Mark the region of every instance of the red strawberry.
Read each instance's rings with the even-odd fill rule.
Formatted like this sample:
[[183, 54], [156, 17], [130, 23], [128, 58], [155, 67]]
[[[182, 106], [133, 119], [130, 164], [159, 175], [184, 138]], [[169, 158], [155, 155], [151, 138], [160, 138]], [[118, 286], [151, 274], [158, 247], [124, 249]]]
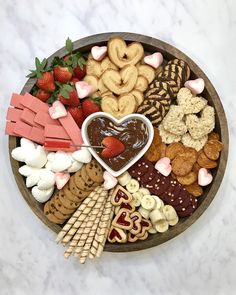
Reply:
[[55, 90], [55, 86], [53, 74], [50, 72], [44, 72], [43, 74], [42, 72], [42, 77], [37, 79], [36, 85], [41, 89], [49, 92], [53, 92]]
[[56, 66], [58, 67], [55, 67], [53, 71], [55, 80], [60, 82], [61, 83], [66, 83], [71, 80], [72, 76], [72, 72], [70, 71], [68, 67]]
[[84, 119], [84, 115], [81, 108], [75, 107], [69, 107], [68, 106], [67, 111], [70, 113], [74, 119], [77, 125], [81, 128], [82, 126], [82, 124], [85, 118]]
[[75, 107], [79, 105], [80, 103], [80, 101], [78, 97], [76, 89], [73, 88], [73, 89], [67, 92], [68, 96], [68, 98], [64, 96], [63, 91], [61, 95], [59, 95], [59, 99], [64, 105], [73, 106]]
[[48, 100], [51, 95], [52, 94], [41, 89], [40, 89], [36, 91], [35, 97], [36, 97], [42, 101], [45, 102]]
[[106, 147], [102, 150], [101, 155], [102, 157], [107, 158], [112, 158], [117, 156], [122, 153], [125, 149], [125, 145], [118, 139], [112, 136], [108, 136], [103, 139], [102, 144]]
[[81, 81], [77, 78], [75, 77], [71, 77], [73, 78], [69, 81], [74, 84], [76, 84], [74, 83]]
[[99, 112], [101, 110], [100, 105], [101, 98], [99, 97], [95, 98], [88, 98], [83, 100], [82, 105], [82, 109], [85, 117], [87, 117], [91, 114], [97, 112]]
[[81, 80], [85, 75], [86, 73], [86, 66], [83, 64], [81, 69], [80, 65], [78, 65], [78, 66], [74, 68], [73, 72], [76, 77]]

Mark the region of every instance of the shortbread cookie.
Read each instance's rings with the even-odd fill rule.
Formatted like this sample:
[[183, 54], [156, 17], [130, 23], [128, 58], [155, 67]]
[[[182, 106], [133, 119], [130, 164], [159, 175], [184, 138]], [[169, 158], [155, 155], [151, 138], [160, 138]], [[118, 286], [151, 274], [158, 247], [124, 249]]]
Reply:
[[217, 162], [213, 160], [210, 160], [206, 155], [204, 152], [205, 151], [200, 151], [198, 156], [197, 163], [202, 167], [208, 169], [212, 169], [216, 167], [217, 167]]
[[184, 114], [194, 114], [200, 112], [207, 104], [207, 100], [202, 97], [196, 96], [193, 95], [189, 89], [184, 87], [180, 89], [177, 95], [177, 102], [179, 106], [182, 106]]
[[126, 42], [122, 39], [118, 37], [114, 37], [109, 40], [107, 45], [108, 49], [108, 55], [111, 61], [120, 68], [123, 68], [124, 66], [131, 65], [136, 65], [142, 58], [144, 54], [144, 50], [142, 45], [141, 44], [137, 42], [133, 42], [126, 46]]
[[172, 160], [180, 153], [184, 152], [184, 148], [185, 149], [183, 144], [179, 142], [174, 142], [167, 146], [166, 151], [166, 157], [167, 157], [171, 160]]
[[223, 149], [223, 145], [220, 141], [216, 140], [211, 140], [207, 142], [203, 149], [205, 154], [210, 160], [214, 160], [214, 161], [218, 159], [220, 155], [221, 150]]
[[130, 93], [121, 95], [117, 98], [114, 96], [108, 95], [104, 97], [102, 97], [101, 109], [105, 112], [110, 114], [114, 116], [115, 118], [120, 119], [127, 115], [131, 114], [135, 112], [137, 108], [137, 105], [135, 97]]
[[176, 135], [172, 133], [165, 130], [163, 126], [163, 124], [160, 124], [158, 128], [163, 142], [167, 144], [169, 144], [175, 142], [179, 142], [181, 140], [181, 136], [180, 135]]
[[172, 133], [176, 135], [182, 135], [186, 133], [187, 132], [187, 128], [183, 120], [184, 116], [184, 113], [182, 107], [174, 105], [171, 105], [169, 111], [163, 120], [163, 122], [162, 123], [165, 130]]
[[191, 135], [188, 133], [187, 133], [182, 136], [181, 141], [185, 146], [193, 148], [197, 150], [198, 151], [200, 151], [206, 143], [208, 139], [208, 136], [206, 135], [201, 138], [197, 139], [193, 139]]
[[194, 139], [198, 139], [203, 137], [208, 134], [214, 129], [215, 125], [215, 113], [214, 108], [210, 106], [206, 106], [201, 112], [201, 113], [200, 117], [191, 114], [186, 116], [186, 125], [188, 130], [190, 134]]
[[201, 186], [196, 182], [193, 183], [189, 185], [185, 186], [186, 190], [190, 193], [195, 197], [198, 197], [202, 195], [203, 194], [203, 190]]

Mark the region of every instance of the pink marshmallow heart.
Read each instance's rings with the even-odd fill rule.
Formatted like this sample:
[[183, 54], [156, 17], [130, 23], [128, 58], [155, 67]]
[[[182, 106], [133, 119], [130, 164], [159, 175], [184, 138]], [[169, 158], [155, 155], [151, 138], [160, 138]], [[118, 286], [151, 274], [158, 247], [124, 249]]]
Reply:
[[63, 117], [65, 117], [67, 114], [67, 112], [63, 104], [59, 101], [55, 101], [49, 109], [49, 114], [52, 119], [57, 119]]
[[55, 173], [55, 180], [57, 188], [58, 189], [62, 189], [69, 180], [70, 179], [70, 175], [69, 173], [57, 172], [59, 173]]
[[161, 53], [160, 52], [156, 52], [151, 55], [145, 56], [144, 58], [144, 62], [149, 65], [156, 69], [161, 65], [163, 61], [163, 57]]
[[107, 46], [103, 46], [99, 47], [100, 46], [94, 46], [93, 48], [92, 46], [91, 52], [93, 59], [95, 59], [97, 61], [101, 61], [105, 56], [107, 52]]
[[116, 178], [112, 176], [109, 172], [105, 171], [103, 175], [104, 183], [103, 185], [106, 190], [109, 190], [115, 187], [117, 183], [118, 182]]
[[84, 81], [78, 81], [80, 82], [76, 82], [75, 85], [77, 92], [79, 98], [81, 99], [86, 97], [93, 93], [94, 90], [92, 85], [91, 85]]
[[213, 178], [212, 174], [205, 168], [200, 168], [198, 174], [198, 184], [202, 186], [206, 186], [210, 184], [212, 182]]
[[155, 165], [155, 169], [158, 171], [163, 175], [167, 177], [171, 172], [172, 170], [172, 166], [170, 164], [170, 159], [168, 157], [164, 157], [162, 158], [158, 161], [157, 162]]
[[189, 89], [190, 89], [193, 94], [199, 94], [203, 92], [205, 85], [204, 80], [201, 78], [200, 78], [193, 80], [189, 80], [185, 82], [184, 86]]

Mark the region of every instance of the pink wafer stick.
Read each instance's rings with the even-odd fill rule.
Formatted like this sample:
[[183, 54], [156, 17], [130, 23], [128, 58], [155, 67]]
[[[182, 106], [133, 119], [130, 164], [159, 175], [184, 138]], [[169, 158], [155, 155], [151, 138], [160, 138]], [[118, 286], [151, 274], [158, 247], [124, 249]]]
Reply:
[[23, 106], [27, 108], [36, 113], [40, 111], [48, 112], [49, 107], [48, 104], [45, 103], [41, 101], [37, 98], [28, 93], [26, 93], [22, 98], [21, 103]]
[[32, 126], [34, 126], [42, 129], [42, 126], [34, 122], [34, 119], [36, 114], [32, 111], [29, 109], [25, 108], [22, 113], [21, 118], [21, 120], [28, 124]]
[[10, 121], [15, 122], [19, 121], [21, 117], [23, 111], [20, 109], [9, 107], [7, 113], [6, 120]]
[[56, 125], [61, 126], [60, 122], [56, 119], [52, 119], [48, 113], [41, 111], [40, 111], [35, 115], [34, 122], [42, 126], [45, 126], [49, 124], [52, 125]]

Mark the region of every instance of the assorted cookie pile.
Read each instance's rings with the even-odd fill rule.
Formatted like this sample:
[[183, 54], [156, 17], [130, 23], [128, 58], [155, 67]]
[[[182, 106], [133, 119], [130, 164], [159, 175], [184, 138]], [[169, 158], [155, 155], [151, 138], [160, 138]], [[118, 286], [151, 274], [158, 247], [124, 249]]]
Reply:
[[148, 239], [149, 235], [164, 235], [170, 227], [177, 226], [180, 218], [187, 218], [198, 208], [198, 198], [204, 198], [204, 188], [214, 180], [212, 170], [216, 168], [223, 146], [219, 135], [215, 131], [215, 110], [204, 96], [204, 80], [200, 78], [190, 81], [191, 69], [185, 61], [177, 58], [166, 60], [159, 51], [147, 56], [141, 43], [137, 42], [127, 43], [118, 36], [109, 39], [106, 45], [92, 47], [87, 58], [73, 48], [73, 43], [67, 38], [66, 45], [67, 54], [63, 58], [55, 57], [50, 65], [45, 58], [41, 63], [36, 57], [36, 69], [31, 71], [29, 77], [36, 77], [36, 82], [31, 92], [20, 95], [13, 93], [7, 115], [6, 134], [20, 138], [20, 146], [13, 149], [11, 156], [21, 163], [19, 173], [25, 178], [26, 186], [31, 189], [32, 197], [37, 202], [44, 203], [44, 213], [49, 222], [60, 225], [61, 229], [55, 241], [66, 247], [65, 254], [66, 259], [72, 255], [79, 257], [81, 263], [85, 263], [86, 259], [100, 256], [106, 243], [118, 244], [132, 243]]

